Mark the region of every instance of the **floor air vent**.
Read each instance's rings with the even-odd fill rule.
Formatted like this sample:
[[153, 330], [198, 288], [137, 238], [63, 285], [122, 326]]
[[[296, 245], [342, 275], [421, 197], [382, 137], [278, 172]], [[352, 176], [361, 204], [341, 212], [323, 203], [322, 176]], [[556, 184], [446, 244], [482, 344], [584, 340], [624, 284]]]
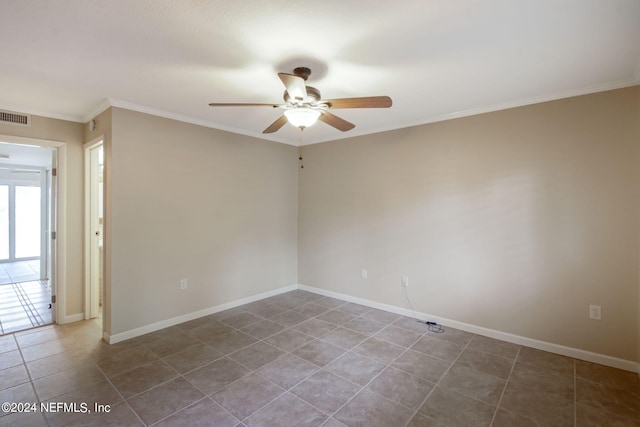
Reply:
[[20, 113], [2, 110], [0, 110], [0, 123], [6, 123], [21, 126], [31, 127], [31, 116], [27, 114]]

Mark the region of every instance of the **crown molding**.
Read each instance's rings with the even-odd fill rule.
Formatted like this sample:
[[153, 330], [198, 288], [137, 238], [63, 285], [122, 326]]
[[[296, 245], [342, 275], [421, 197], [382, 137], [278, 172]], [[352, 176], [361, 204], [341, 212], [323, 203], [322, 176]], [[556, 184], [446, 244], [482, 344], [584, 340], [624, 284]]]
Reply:
[[[434, 123], [493, 112], [537, 104], [591, 94], [630, 87], [640, 84], [640, 63], [633, 79], [599, 85], [567, 91], [554, 93], [504, 102], [484, 107], [474, 108], [457, 112], [436, 116], [429, 117], [423, 120], [410, 122], [405, 122], [401, 124], [382, 128], [377, 128], [373, 130], [356, 134], [352, 134], [345, 138], [340, 138], [340, 140], [371, 134], [385, 132]], [[333, 141], [339, 139], [327, 139], [315, 142], [303, 143], [302, 146]]]
[[165, 118], [183, 122], [224, 131], [270, 141], [282, 143], [288, 145], [298, 146], [298, 144], [278, 138], [268, 137], [243, 130], [223, 125], [213, 122], [195, 118], [188, 116], [162, 110], [112, 98], [108, 99], [110, 106], [120, 108], [152, 115]]

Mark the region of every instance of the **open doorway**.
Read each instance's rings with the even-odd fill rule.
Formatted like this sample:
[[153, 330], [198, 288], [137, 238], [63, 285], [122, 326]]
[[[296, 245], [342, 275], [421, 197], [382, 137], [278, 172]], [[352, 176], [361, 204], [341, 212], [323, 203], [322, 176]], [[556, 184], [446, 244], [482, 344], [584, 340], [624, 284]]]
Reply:
[[0, 333], [6, 334], [55, 322], [55, 314], [52, 304], [53, 287], [50, 239], [52, 190], [53, 186], [52, 182], [56, 153], [55, 148], [30, 146], [0, 142]]
[[103, 303], [103, 253], [103, 229], [104, 217], [103, 213], [104, 189], [103, 183], [104, 165], [103, 141], [101, 139], [85, 144], [85, 267], [85, 318], [101, 320]]

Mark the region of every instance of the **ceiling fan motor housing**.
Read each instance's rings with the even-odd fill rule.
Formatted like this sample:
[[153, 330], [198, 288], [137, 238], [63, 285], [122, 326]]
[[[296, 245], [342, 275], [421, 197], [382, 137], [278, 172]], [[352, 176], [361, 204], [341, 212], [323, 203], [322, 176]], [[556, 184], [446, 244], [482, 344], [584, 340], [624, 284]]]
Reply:
[[[310, 86], [306, 86], [306, 90], [307, 94], [306, 98], [303, 100], [303, 104], [309, 104], [316, 105], [318, 101], [322, 98], [319, 90], [315, 88]], [[291, 100], [289, 93], [285, 89], [284, 95], [284, 99], [285, 103], [289, 104]], [[292, 102], [295, 104], [297, 102]]]

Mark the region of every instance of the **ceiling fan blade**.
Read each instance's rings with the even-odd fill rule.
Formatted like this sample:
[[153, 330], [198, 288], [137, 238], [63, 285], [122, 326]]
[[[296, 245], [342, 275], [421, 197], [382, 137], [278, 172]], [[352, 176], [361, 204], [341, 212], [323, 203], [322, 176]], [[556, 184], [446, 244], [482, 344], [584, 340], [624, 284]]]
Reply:
[[355, 125], [335, 115], [325, 111], [323, 111], [319, 117], [319, 121], [320, 120], [341, 131], [347, 131], [353, 129]]
[[279, 130], [283, 125], [287, 123], [287, 118], [283, 115], [282, 115], [262, 132], [265, 134], [269, 133], [273, 133]]
[[327, 104], [331, 108], [388, 108], [392, 106], [392, 101], [390, 97], [386, 96], [375, 96], [371, 97], [347, 98], [326, 100], [320, 101], [324, 104]]
[[250, 106], [269, 106], [275, 108], [279, 107], [281, 105], [277, 104], [273, 104], [255, 103], [210, 103], [207, 105], [214, 107], [222, 107], [239, 106], [243, 107]]
[[289, 95], [292, 99], [303, 100], [307, 95], [305, 80], [301, 77], [292, 74], [282, 73], [278, 73], [279, 77], [285, 86], [287, 91]]

